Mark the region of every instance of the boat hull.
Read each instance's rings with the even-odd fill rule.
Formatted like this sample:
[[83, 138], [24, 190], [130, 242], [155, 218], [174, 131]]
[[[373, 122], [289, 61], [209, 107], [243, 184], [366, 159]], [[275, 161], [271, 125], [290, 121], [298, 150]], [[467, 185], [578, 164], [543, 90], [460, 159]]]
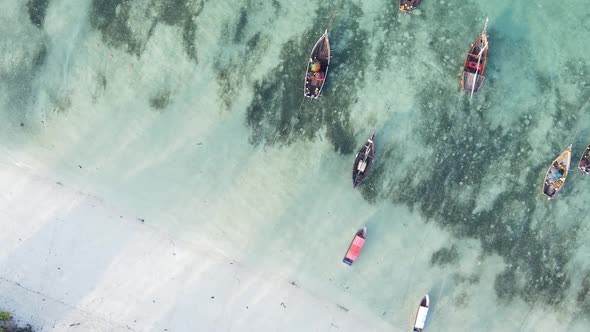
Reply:
[[353, 162], [352, 177], [353, 187], [357, 186], [367, 178], [372, 168], [374, 161], [375, 147], [374, 140], [375, 132], [369, 138], [365, 144], [361, 147], [355, 157], [354, 164]]
[[353, 238], [343, 259], [343, 263], [347, 264], [347, 265], [351, 266], [357, 258], [364, 245], [367, 230], [366, 227], [363, 227], [358, 230]]
[[315, 99], [319, 97], [324, 86], [327, 77], [330, 60], [330, 46], [327, 29], [313, 47], [310, 55], [305, 77], [304, 88], [304, 96]]
[[582, 155], [579, 161], [578, 165], [578, 169], [587, 175], [590, 174], [590, 144], [585, 150]]
[[562, 188], [569, 173], [569, 170], [571, 158], [571, 144], [567, 149], [562, 152], [558, 157], [553, 160], [548, 169], [545, 176], [543, 186], [543, 194], [547, 196], [548, 199], [552, 199], [560, 190]]
[[422, 299], [418, 307], [418, 308], [413, 329], [413, 332], [422, 332], [424, 329], [427, 316], [429, 308], [429, 296], [427, 293]]
[[474, 40], [465, 59], [461, 81], [461, 86], [464, 91], [469, 92], [477, 92], [481, 87], [485, 79], [485, 69], [487, 62], [488, 48], [488, 44], [486, 28], [474, 39]]
[[402, 11], [408, 13], [414, 9], [416, 8], [420, 1], [421, 0], [399, 0], [399, 7], [400, 11]]

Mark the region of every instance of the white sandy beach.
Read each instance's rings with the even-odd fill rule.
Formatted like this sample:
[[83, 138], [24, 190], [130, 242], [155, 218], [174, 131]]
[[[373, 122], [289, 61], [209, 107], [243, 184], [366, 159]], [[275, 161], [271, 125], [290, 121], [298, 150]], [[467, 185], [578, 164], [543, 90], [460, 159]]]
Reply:
[[29, 169], [12, 165], [3, 160], [0, 169], [0, 184], [4, 189], [0, 206], [2, 222], [0, 265], [0, 305], [14, 311], [18, 318], [49, 331], [261, 331], [379, 331], [386, 330], [387, 324], [378, 318], [352, 311], [348, 312], [331, 300], [316, 295], [289, 279], [289, 275], [274, 271], [256, 270], [214, 248], [194, 241], [188, 242], [142, 222], [135, 216], [101, 198], [34, 173]]

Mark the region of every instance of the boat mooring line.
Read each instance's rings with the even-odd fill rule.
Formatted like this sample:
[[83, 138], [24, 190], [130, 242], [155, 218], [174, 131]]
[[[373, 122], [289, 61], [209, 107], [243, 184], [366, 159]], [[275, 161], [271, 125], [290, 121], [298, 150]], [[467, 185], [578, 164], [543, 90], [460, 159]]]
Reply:
[[[581, 130], [579, 125], [585, 121], [578, 121], [578, 123], [576, 127], [576, 130], [572, 144], [576, 142], [578, 136]], [[583, 110], [587, 108], [587, 107], [590, 103], [590, 97], [580, 108], [578, 112], [581, 113], [581, 117], [585, 116]]]
[[535, 300], [527, 312], [520, 325], [518, 330], [521, 331], [523, 326], [526, 321], [527, 320], [530, 313], [533, 309], [537, 302], [537, 300]]
[[[424, 235], [421, 242], [420, 247], [423, 247], [427, 237], [429, 234], [431, 230], [430, 228], [428, 231], [428, 233], [424, 234]], [[403, 298], [403, 303], [405, 303], [407, 298], [408, 290], [409, 287], [406, 286]], [[417, 253], [413, 255], [413, 257], [410, 269], [412, 272], [411, 267], [412, 269], [415, 262], [417, 254]], [[410, 281], [411, 271], [409, 272], [406, 277], [406, 284], [407, 286]]]
[[[440, 299], [445, 285], [448, 278], [448, 276], [444, 276], [446, 277], [444, 278], [441, 286], [440, 287], [438, 294], [438, 299]], [[437, 306], [436, 310], [437, 314], [440, 310]]]
[[299, 113], [299, 110], [300, 112], [302, 106], [305, 101], [305, 98], [307, 97], [304, 96], [301, 101], [299, 106], [298, 109], [297, 113]]

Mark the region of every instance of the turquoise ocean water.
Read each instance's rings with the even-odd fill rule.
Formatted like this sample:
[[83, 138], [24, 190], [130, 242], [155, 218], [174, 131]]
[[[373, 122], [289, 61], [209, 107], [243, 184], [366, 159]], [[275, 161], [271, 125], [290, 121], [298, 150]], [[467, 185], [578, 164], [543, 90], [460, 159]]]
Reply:
[[[3, 155], [67, 185], [74, 186], [145, 218], [146, 222], [189, 241], [200, 241], [248, 266], [296, 281], [311, 293], [390, 324], [393, 330], [408, 330], [421, 295], [430, 293], [432, 307], [427, 325], [429, 331], [563, 331], [586, 331], [590, 317], [590, 225], [589, 210], [590, 178], [573, 169], [562, 191], [550, 202], [541, 195], [542, 179], [551, 160], [572, 143], [574, 165], [590, 139], [590, 43], [590, 9], [580, 0], [560, 4], [553, 1], [423, 1], [411, 15], [400, 13], [394, 1], [308, 1], [98, 0], [66, 1], [52, 0], [4, 1], [0, 5], [0, 144]], [[485, 84], [472, 99], [460, 90], [459, 77], [467, 49], [489, 16], [489, 50]], [[333, 60], [321, 99], [303, 100], [303, 79], [310, 49], [325, 29], [329, 30]], [[355, 152], [374, 129], [376, 133], [376, 165], [368, 181], [353, 190], [350, 173]], [[351, 269], [341, 263], [342, 256], [357, 227], [368, 227], [367, 245]]]

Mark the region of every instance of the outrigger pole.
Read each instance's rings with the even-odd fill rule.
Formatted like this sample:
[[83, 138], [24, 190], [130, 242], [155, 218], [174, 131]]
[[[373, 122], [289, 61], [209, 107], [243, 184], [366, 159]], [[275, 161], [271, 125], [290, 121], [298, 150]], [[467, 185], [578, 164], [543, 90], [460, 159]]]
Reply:
[[480, 51], [478, 56], [478, 60], [476, 68], [475, 77], [473, 81], [471, 92], [470, 99], [472, 99], [474, 92], [475, 86], [477, 79], [479, 68], [479, 67], [481, 60], [481, 56], [488, 45], [487, 41], [487, 29], [488, 19], [486, 16], [486, 19], [483, 30], [482, 29], [481, 35], [482, 33], [485, 37], [486, 42], [484, 46]]

